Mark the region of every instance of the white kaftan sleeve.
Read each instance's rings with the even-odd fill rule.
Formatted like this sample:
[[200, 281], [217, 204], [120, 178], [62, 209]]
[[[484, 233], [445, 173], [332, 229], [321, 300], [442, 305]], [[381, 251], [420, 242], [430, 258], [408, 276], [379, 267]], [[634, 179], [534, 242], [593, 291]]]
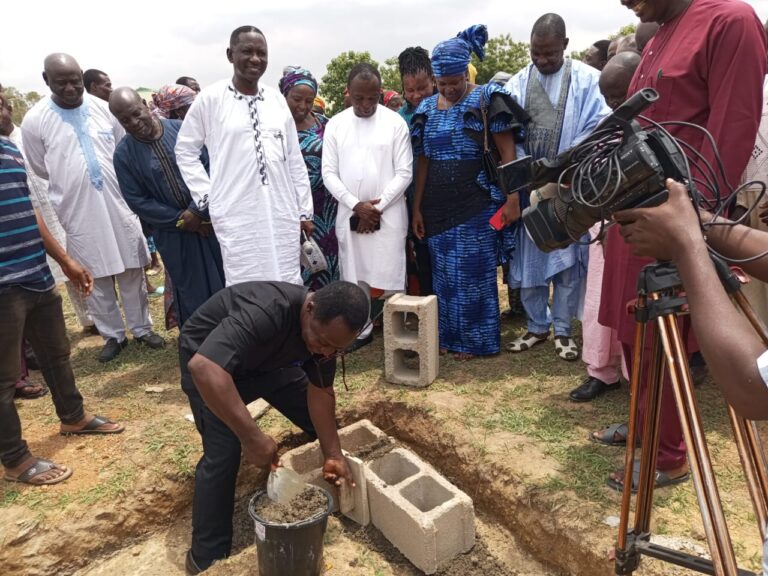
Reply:
[[392, 157], [394, 166], [395, 175], [386, 185], [380, 197], [380, 202], [376, 205], [377, 209], [383, 212], [390, 205], [401, 198], [412, 180], [413, 164], [413, 156], [409, 130], [405, 120], [398, 116], [394, 133]]
[[295, 123], [286, 106], [287, 118], [285, 125], [288, 167], [296, 196], [299, 217], [300, 221], [313, 220], [313, 203], [312, 192], [307, 169], [301, 150], [295, 125]]
[[22, 141], [24, 148], [24, 158], [36, 175], [48, 181], [49, 177], [45, 163], [45, 146], [40, 131], [39, 115], [34, 115], [27, 114], [22, 123], [21, 129]]
[[179, 131], [175, 148], [176, 159], [181, 174], [190, 191], [193, 200], [200, 210], [206, 210], [208, 206], [208, 199], [211, 187], [210, 177], [206, 171], [201, 160], [201, 150], [206, 143], [207, 131], [205, 96], [198, 96], [190, 107]]
[[359, 203], [359, 199], [350, 193], [340, 178], [339, 165], [339, 157], [338, 144], [335, 128], [337, 124], [332, 121], [326, 125], [323, 143], [322, 166], [322, 175], [324, 184], [326, 188], [337, 201], [343, 204], [351, 210]]

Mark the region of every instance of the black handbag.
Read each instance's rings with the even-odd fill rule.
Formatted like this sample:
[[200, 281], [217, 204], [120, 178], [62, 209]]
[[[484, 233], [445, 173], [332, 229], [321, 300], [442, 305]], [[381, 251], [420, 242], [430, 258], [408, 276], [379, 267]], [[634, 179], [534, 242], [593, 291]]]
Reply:
[[498, 183], [498, 166], [500, 162], [497, 151], [490, 143], [489, 130], [487, 116], [487, 107], [481, 97], [481, 113], [483, 124], [483, 131], [484, 147], [482, 157], [482, 165], [490, 184], [494, 185]]

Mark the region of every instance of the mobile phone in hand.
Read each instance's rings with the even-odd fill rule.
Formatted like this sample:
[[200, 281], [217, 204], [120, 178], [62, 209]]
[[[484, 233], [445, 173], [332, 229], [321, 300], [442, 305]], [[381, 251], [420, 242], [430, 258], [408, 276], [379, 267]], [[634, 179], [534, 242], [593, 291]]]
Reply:
[[489, 219], [489, 223], [492, 228], [497, 231], [501, 231], [505, 226], [502, 221], [502, 217], [503, 207], [502, 207]]

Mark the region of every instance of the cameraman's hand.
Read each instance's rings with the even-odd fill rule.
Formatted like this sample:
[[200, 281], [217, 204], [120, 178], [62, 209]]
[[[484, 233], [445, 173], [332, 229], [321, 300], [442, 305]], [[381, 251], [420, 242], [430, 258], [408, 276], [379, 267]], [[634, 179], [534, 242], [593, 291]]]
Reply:
[[684, 185], [669, 179], [666, 183], [669, 194], [668, 201], [658, 207], [632, 209], [616, 212], [613, 216], [614, 220], [621, 225], [621, 234], [626, 242], [632, 246], [633, 253], [638, 256], [652, 257], [664, 261], [674, 261], [698, 242], [704, 242], [698, 218]]

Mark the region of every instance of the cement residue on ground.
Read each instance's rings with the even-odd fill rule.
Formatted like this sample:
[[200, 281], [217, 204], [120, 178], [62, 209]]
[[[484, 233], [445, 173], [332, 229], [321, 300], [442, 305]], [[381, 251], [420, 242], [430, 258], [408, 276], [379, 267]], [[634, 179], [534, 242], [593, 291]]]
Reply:
[[267, 522], [285, 524], [298, 522], [311, 519], [325, 512], [328, 508], [327, 496], [319, 489], [309, 485], [304, 491], [285, 504], [280, 504], [271, 500], [266, 494], [261, 495], [254, 506], [254, 511], [259, 518]]

